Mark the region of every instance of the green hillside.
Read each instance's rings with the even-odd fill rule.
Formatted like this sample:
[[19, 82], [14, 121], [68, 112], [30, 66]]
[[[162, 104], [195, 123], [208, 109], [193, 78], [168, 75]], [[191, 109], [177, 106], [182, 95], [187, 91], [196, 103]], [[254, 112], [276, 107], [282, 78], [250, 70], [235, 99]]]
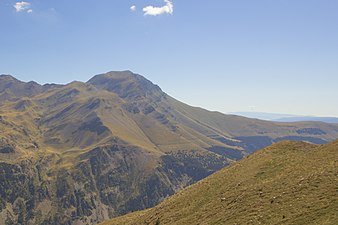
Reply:
[[102, 224], [106, 225], [121, 224], [198, 224], [227, 224], [231, 225], [238, 224], [322, 224], [333, 225], [338, 223], [338, 141], [324, 145], [315, 145], [302, 142], [295, 142], [285, 141], [273, 145], [255, 153], [229, 167], [222, 170], [170, 197], [154, 208], [117, 218]]

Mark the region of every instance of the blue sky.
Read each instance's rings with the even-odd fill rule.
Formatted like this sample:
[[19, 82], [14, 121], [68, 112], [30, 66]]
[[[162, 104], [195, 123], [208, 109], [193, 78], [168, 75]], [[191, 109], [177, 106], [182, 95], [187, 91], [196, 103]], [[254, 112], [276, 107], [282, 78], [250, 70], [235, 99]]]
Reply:
[[189, 104], [223, 112], [244, 111], [258, 111], [305, 115], [338, 116], [338, 42], [338, 1], [334, 0], [214, 0], [210, 1], [192, 0], [56, 0], [27, 0], [23, 1], [0, 0], [0, 74], [11, 74], [24, 81], [34, 80], [40, 83], [65, 83], [75, 80], [85, 81], [94, 75], [113, 70], [131, 70], [144, 76], [160, 86], [165, 92], [180, 100]]

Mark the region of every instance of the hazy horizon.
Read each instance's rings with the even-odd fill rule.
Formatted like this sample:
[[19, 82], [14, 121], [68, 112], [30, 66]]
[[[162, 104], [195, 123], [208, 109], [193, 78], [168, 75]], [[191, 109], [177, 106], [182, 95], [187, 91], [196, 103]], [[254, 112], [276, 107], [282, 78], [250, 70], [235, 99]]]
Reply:
[[147, 0], [142, 2], [129, 0], [110, 1], [104, 0], [99, 2], [89, 1], [47, 1], [31, 0], [23, 1], [2, 0], [0, 4], [0, 47], [2, 51], [0, 58], [0, 74], [10, 74], [23, 81], [33, 80], [39, 83], [68, 83], [74, 80], [86, 81], [94, 75], [110, 71], [129, 70], [142, 75], [159, 86], [168, 94], [187, 104], [225, 113], [247, 111], [302, 115], [325, 116], [338, 116], [338, 105], [333, 102], [338, 96], [336, 85], [338, 81], [338, 28], [337, 1], [293, 1], [289, 0], [269, 2], [263, 1], [227, 1], [217, 0], [212, 2]]
[[[253, 116], [243, 115], [246, 114], [273, 114], [275, 118], [279, 118], [278, 119], [286, 117], [296, 117], [300, 116], [309, 117], [338, 117], [334, 115], [310, 115], [308, 114], [304, 115], [275, 112], [271, 112], [253, 111], [235, 111], [229, 112], [231, 111], [224, 112], [216, 109], [212, 110], [202, 106], [196, 105], [192, 105], [190, 106], [203, 108], [210, 111], [221, 112], [219, 113], [238, 115], [247, 117], [251, 118], [255, 118], [265, 120], [272, 120], [270, 119], [264, 118], [264, 116]], [[65, 85], [70, 83], [79, 81], [80, 82], [86, 82], [87, 80], [82, 81], [78, 80], [74, 80], [67, 83], [58, 83], [52, 82], [42, 83], [36, 82], [41, 85], [50, 84], [58, 84]], [[16, 79], [20, 79], [11, 74], [0, 74], [1, 75], [9, 75], [15, 77]], [[32, 81], [37, 82], [33, 80], [21, 80], [22, 81], [27, 82]], [[92, 76], [99, 75], [100, 74], [96, 74]], [[162, 89], [162, 91], [166, 92], [166, 91]], [[178, 97], [177, 100], [181, 100]], [[276, 116], [280, 114], [280, 117]], [[185, 102], [183, 103], [190, 104], [186, 102]], [[126, 70], [121, 70], [124, 71], [128, 71]], [[109, 71], [107, 72], [111, 72], [113, 71]], [[136, 72], [130, 71], [134, 73]]]

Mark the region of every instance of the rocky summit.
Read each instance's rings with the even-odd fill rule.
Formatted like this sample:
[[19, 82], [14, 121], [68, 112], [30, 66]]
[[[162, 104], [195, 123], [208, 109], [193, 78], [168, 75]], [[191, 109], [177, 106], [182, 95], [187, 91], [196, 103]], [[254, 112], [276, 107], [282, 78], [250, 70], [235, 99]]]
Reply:
[[93, 224], [134, 211], [152, 207], [187, 186], [196, 182], [266, 146], [282, 140], [298, 140], [319, 144], [323, 144], [338, 138], [338, 125], [318, 122], [284, 123], [270, 122], [213, 112], [187, 105], [169, 96], [156, 85], [141, 76], [128, 71], [103, 73], [95, 76], [87, 82], [73, 82], [65, 85], [51, 84], [41, 85], [35, 82], [22, 82], [9, 75], [0, 75], [0, 224]]

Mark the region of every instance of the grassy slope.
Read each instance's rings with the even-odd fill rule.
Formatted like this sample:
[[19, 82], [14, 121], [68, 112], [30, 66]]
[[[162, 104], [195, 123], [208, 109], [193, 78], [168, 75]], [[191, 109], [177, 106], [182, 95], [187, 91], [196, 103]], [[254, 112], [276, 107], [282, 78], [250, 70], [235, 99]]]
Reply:
[[[213, 112], [197, 107], [192, 107], [169, 97], [168, 100], [168, 104], [172, 106], [177, 111], [195, 123], [199, 123], [202, 127], [194, 126], [195, 129], [208, 136], [217, 133], [221, 136], [225, 135], [229, 137], [244, 136], [269, 136], [274, 138], [291, 135], [294, 136], [302, 136], [296, 132], [298, 129], [311, 127], [323, 130], [326, 134], [319, 136], [327, 140], [334, 140], [338, 133], [337, 124], [331, 124], [319, 122], [298, 122], [292, 123], [274, 122], [255, 119], [232, 115], [227, 115], [217, 112]], [[181, 120], [182, 123], [188, 126], [192, 126], [191, 121], [190, 125], [186, 120]], [[212, 132], [200, 129], [208, 126], [212, 131]], [[320, 137], [316, 135], [312, 135], [312, 137]]]
[[325, 145], [314, 145], [301, 142], [292, 142], [284, 141], [259, 151], [228, 168], [224, 169], [172, 196], [154, 208], [120, 217], [103, 224], [155, 224], [157, 220], [162, 224], [284, 224], [334, 224], [338, 219], [337, 207], [338, 203], [337, 184], [338, 186], [338, 141]]
[[[286, 124], [282, 126], [278, 126], [274, 123], [225, 115], [188, 106], [171, 98], [146, 81], [138, 82], [140, 78], [126, 77], [127, 81], [119, 82], [120, 76], [109, 76], [110, 83], [102, 82], [109, 87], [116, 87], [111, 91], [97, 87], [89, 83], [73, 82], [67, 85], [58, 85], [48, 88], [37, 86], [37, 90], [25, 87], [31, 84], [20, 83], [12, 88], [10, 101], [0, 101], [0, 147], [9, 144], [15, 146], [15, 153], [5, 154], [0, 153], [0, 161], [15, 165], [19, 165], [26, 161], [31, 161], [35, 165], [40, 166], [42, 160], [46, 160], [46, 165], [43, 169], [46, 180], [55, 181], [58, 173], [63, 171], [79, 173], [78, 165], [89, 162], [88, 153], [97, 147], [110, 147], [115, 139], [122, 140], [118, 143], [129, 149], [133, 149], [136, 145], [138, 150], [130, 153], [131, 163], [135, 168], [132, 172], [133, 176], [138, 177], [143, 181], [151, 172], [156, 173], [158, 168], [164, 168], [171, 178], [179, 178], [175, 184], [175, 191], [187, 184], [190, 178], [196, 175], [201, 175], [194, 168], [200, 168], [200, 162], [208, 169], [212, 169], [211, 161], [223, 160], [220, 156], [207, 150], [213, 146], [228, 148], [236, 150], [243, 150], [239, 140], [235, 136], [265, 135], [273, 137], [279, 137], [287, 135], [300, 135], [295, 132], [299, 128], [318, 127], [328, 133], [323, 135], [305, 135], [321, 138], [328, 141], [338, 137], [338, 126], [321, 123], [297, 124]], [[110, 158], [108, 165], [123, 164], [122, 151]], [[143, 155], [148, 160], [146, 168], [142, 162], [138, 164], [133, 158], [142, 159]], [[231, 141], [223, 143], [213, 138], [220, 137]], [[126, 180], [135, 180], [130, 177], [123, 177], [126, 173], [116, 173]], [[134, 106], [141, 112], [135, 113], [127, 109]], [[160, 177], [160, 181], [168, 184], [167, 177]], [[145, 191], [132, 187], [125, 191]], [[107, 167], [107, 174], [115, 170]], [[114, 192], [114, 188], [108, 187], [108, 191]], [[189, 174], [188, 179], [184, 179], [185, 173]], [[148, 111], [148, 107], [154, 107], [153, 111]], [[121, 203], [127, 199], [123, 195]], [[178, 173], [172, 174], [176, 167]], [[153, 183], [146, 187], [154, 187]], [[147, 92], [154, 89], [154, 93]], [[126, 90], [128, 95], [124, 98]]]
[[[25, 99], [27, 103], [21, 105], [22, 99], [10, 102], [3, 102], [0, 106], [0, 115], [4, 117], [4, 120], [13, 123], [13, 127], [0, 123], [0, 137], [11, 138], [22, 155], [34, 153], [29, 145], [34, 142], [38, 143], [41, 149], [47, 149], [63, 158], [65, 162], [76, 160], [80, 154], [92, 149], [99, 145], [103, 145], [113, 137], [117, 137], [126, 142], [144, 149], [158, 156], [175, 151], [197, 151], [201, 154], [213, 154], [205, 149], [215, 146], [236, 150], [243, 150], [240, 141], [236, 140], [236, 136], [268, 136], [272, 138], [288, 136], [306, 136], [329, 141], [338, 137], [338, 126], [324, 123], [275, 123], [222, 114], [188, 106], [166, 95], [158, 88], [139, 76], [126, 73], [109, 73], [96, 78], [104, 87], [98, 86], [102, 88], [116, 87], [113, 91], [99, 89], [88, 83], [74, 82], [64, 86], [57, 86]], [[107, 131], [99, 135], [86, 129], [82, 129], [82, 124], [94, 122], [98, 118]], [[126, 105], [136, 105], [141, 111], [148, 106], [153, 106], [155, 110], [150, 113], [131, 113], [124, 109]], [[305, 135], [297, 134], [296, 130], [309, 127], [322, 129], [326, 134], [316, 135], [307, 134]], [[148, 94], [140, 99], [134, 100], [128, 97], [122, 98], [118, 95], [129, 89], [132, 94], [141, 94], [152, 89], [153, 94]], [[213, 139], [219, 137], [229, 140], [229, 142], [223, 142]], [[19, 83], [15, 90], [20, 89], [24, 83]], [[7, 159], [8, 156], [1, 155], [0, 159]], [[99, 129], [96, 122], [94, 129]], [[22, 133], [23, 128], [28, 135]], [[38, 118], [42, 122], [36, 122]]]

